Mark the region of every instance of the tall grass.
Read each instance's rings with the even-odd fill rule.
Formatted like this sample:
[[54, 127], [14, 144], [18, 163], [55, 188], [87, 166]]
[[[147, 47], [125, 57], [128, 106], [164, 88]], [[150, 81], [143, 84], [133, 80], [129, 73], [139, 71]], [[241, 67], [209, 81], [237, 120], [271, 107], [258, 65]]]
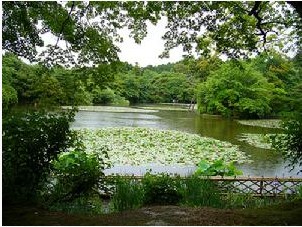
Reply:
[[[197, 207], [208, 206], [206, 207], [225, 208], [257, 208], [279, 203], [283, 200], [279, 198], [265, 198], [255, 197], [251, 194], [245, 194], [229, 192], [222, 194], [217, 183], [207, 179], [202, 179], [195, 175], [189, 177], [184, 179], [179, 177], [173, 178], [166, 174], [156, 175], [146, 174], [140, 183], [138, 180], [120, 177], [116, 181], [115, 186], [116, 184], [115, 192], [111, 201], [111, 206], [114, 211], [121, 211], [138, 208], [144, 205], [181, 205]], [[287, 200], [290, 198], [282, 198]]]
[[182, 195], [182, 204], [188, 205], [191, 206], [205, 206], [218, 207], [222, 207], [222, 202], [219, 191], [216, 184], [208, 179], [201, 179], [196, 176], [192, 176], [183, 180], [184, 183], [181, 189]]
[[157, 204], [160, 205], [178, 205], [180, 204], [192, 206], [201, 206], [222, 207], [222, 201], [216, 184], [206, 179], [200, 179], [196, 176], [193, 176], [186, 179], [177, 178], [173, 178], [165, 174], [156, 175], [146, 174], [141, 182], [135, 181], [134, 179], [118, 178], [116, 182], [116, 189], [111, 202], [113, 211], [122, 211], [137, 208], [143, 205]]
[[111, 201], [111, 205], [113, 210], [116, 211], [122, 211], [137, 208], [143, 205], [144, 197], [144, 193], [142, 185], [134, 179], [124, 178], [119, 177], [116, 182], [116, 187], [115, 192]]
[[259, 208], [275, 204], [280, 204], [282, 201], [291, 200], [286, 198], [266, 197], [258, 197], [248, 193], [244, 194], [240, 193], [227, 193], [223, 198], [224, 204], [224, 208], [251, 208]]

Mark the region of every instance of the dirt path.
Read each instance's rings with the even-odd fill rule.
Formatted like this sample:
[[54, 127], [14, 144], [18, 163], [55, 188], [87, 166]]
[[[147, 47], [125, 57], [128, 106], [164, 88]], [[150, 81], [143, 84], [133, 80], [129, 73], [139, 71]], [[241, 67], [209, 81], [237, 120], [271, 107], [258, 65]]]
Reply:
[[90, 215], [71, 215], [59, 212], [51, 212], [44, 209], [33, 206], [23, 205], [3, 207], [3, 225], [46, 225], [50, 226], [55, 225], [83, 225], [87, 226], [98, 225], [107, 225], [114, 226], [118, 225], [147, 226], [156, 226], [161, 225], [166, 226], [173, 225], [179, 226], [183, 225], [187, 226], [214, 225], [296, 225], [302, 225], [302, 201], [298, 201], [293, 203], [259, 209], [251, 209], [247, 210], [241, 209], [232, 210], [211, 208], [207, 207], [199, 208], [195, 208], [176, 206], [155, 206], [145, 207], [135, 210], [117, 213], [89, 216]]

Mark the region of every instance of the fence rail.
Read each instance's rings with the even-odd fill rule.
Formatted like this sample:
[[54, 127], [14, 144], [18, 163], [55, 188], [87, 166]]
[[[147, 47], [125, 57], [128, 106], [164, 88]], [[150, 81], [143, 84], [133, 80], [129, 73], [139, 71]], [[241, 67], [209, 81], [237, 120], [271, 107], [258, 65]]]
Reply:
[[[285, 195], [296, 194], [299, 186], [302, 186], [302, 178], [296, 178], [290, 177], [286, 178], [282, 178], [274, 177], [276, 178], [268, 177], [228, 177], [212, 176], [210, 177], [198, 177], [202, 180], [206, 180], [204, 179], [210, 180], [216, 183], [222, 193], [230, 192], [239, 193], [247, 193], [251, 194], [255, 196], [283, 196]], [[144, 178], [142, 176], [121, 176], [124, 178], [129, 178], [134, 180], [139, 181]], [[113, 178], [116, 176], [108, 176], [105, 178]], [[185, 181], [186, 177], [179, 177]]]
[[275, 196], [289, 194], [297, 194], [297, 188], [302, 185], [302, 178], [277, 178], [263, 177], [211, 177], [210, 180], [218, 182], [219, 187], [224, 191], [228, 191], [240, 193], [249, 193], [254, 195], [263, 196]]

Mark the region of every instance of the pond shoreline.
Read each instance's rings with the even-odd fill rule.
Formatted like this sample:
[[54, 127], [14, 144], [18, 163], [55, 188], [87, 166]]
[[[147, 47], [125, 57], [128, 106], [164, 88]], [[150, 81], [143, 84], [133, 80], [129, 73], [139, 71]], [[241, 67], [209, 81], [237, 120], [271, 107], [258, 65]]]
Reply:
[[[123, 113], [155, 113], [159, 111], [157, 110], [149, 110], [137, 108], [131, 107], [124, 107], [106, 106], [77, 106], [77, 109], [80, 111], [99, 112], [104, 112]], [[73, 108], [72, 106], [62, 106], [60, 107], [64, 110], [69, 110]]]

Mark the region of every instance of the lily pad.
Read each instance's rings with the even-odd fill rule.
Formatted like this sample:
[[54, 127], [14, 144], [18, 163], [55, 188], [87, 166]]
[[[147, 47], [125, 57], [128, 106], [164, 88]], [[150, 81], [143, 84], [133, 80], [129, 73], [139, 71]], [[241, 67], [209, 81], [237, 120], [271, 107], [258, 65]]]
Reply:
[[218, 159], [222, 159], [226, 162], [231, 162], [244, 163], [249, 162], [249, 157], [243, 152], [239, 150], [238, 146], [232, 144], [227, 142], [221, 141], [215, 139], [179, 131], [154, 129], [148, 128], [138, 128], [126, 127], [124, 128], [106, 128], [94, 130], [90, 129], [83, 129], [77, 130], [82, 137], [84, 141], [87, 151], [97, 151], [105, 146], [108, 150], [109, 160], [112, 166], [121, 165], [147, 165], [151, 163], [166, 165], [180, 164], [181, 165], [197, 165], [202, 159], [212, 162]]

